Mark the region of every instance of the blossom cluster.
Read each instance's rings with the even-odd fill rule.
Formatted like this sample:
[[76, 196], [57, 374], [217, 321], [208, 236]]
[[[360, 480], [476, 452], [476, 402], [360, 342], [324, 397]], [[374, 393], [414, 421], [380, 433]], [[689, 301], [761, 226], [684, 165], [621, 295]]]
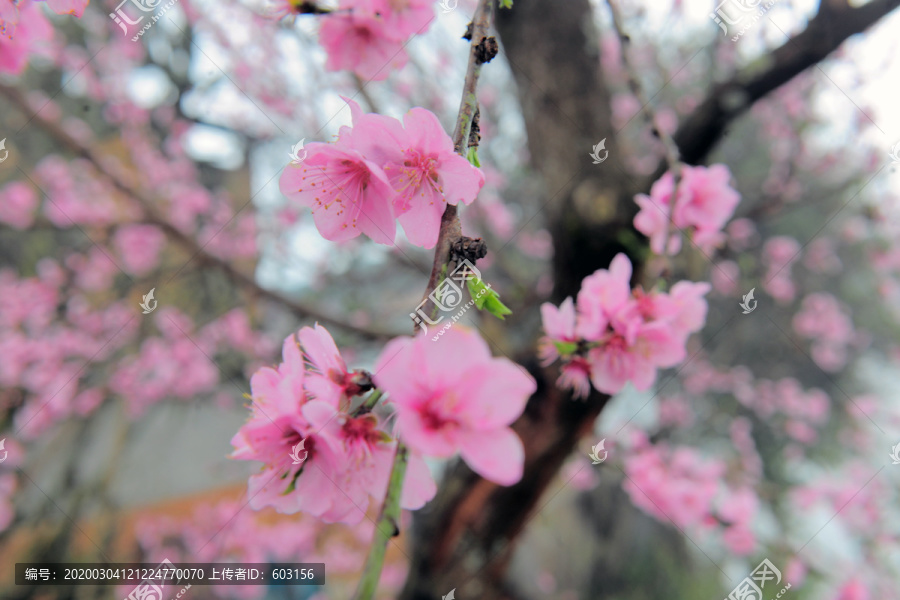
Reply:
[[[790, 376], [775, 380], [754, 377], [749, 368], [738, 366], [719, 371], [705, 360], [697, 358], [685, 367], [681, 374], [684, 390], [689, 397], [695, 398], [707, 394], [720, 394], [733, 399], [742, 407], [751, 412], [791, 447], [789, 453], [793, 456], [801, 456], [804, 446], [810, 446], [818, 441], [829, 420], [832, 402], [828, 394], [819, 388], [804, 388], [800, 381]], [[853, 398], [853, 404], [859, 406], [866, 403], [861, 397]], [[754, 450], [754, 461], [759, 460]]]
[[288, 165], [280, 177], [280, 189], [285, 196], [301, 205], [312, 209], [315, 223], [322, 236], [332, 241], [344, 241], [364, 234], [380, 244], [393, 244], [398, 220], [412, 244], [432, 249], [437, 243], [441, 218], [447, 204], [472, 204], [484, 183], [483, 173], [454, 151], [453, 143], [434, 114], [424, 108], [414, 108], [405, 114], [402, 124], [398, 119], [372, 113], [364, 113], [355, 102], [348, 100], [352, 115], [352, 127], [342, 127], [335, 143], [311, 143], [306, 146], [307, 156], [301, 163]]
[[[453, 329], [438, 346], [423, 337], [393, 339], [377, 359], [375, 375], [348, 369], [330, 334], [322, 326], [305, 327], [284, 341], [281, 365], [259, 369], [251, 378], [252, 416], [232, 439], [234, 459], [262, 461], [265, 466], [249, 480], [250, 507], [256, 510], [268, 505], [283, 513], [307, 512], [325, 522], [359, 523], [365, 515], [371, 496], [383, 499], [400, 438], [411, 450], [400, 503], [403, 508], [418, 509], [434, 496], [437, 488], [421, 456], [449, 457], [458, 451], [475, 472], [506, 486], [521, 479], [524, 456], [522, 443], [508, 425], [520, 415], [529, 396], [537, 389], [534, 380], [507, 360], [492, 358], [484, 340], [463, 328]], [[396, 436], [391, 435], [383, 419], [364, 404], [352, 409], [353, 398], [370, 390], [376, 384], [376, 394], [386, 394], [397, 414]]]
[[826, 371], [835, 372], [843, 368], [848, 362], [848, 348], [862, 337], [854, 328], [852, 318], [847, 314], [849, 310], [834, 296], [824, 291], [807, 295], [803, 300], [801, 310], [795, 314], [792, 323], [794, 331], [803, 337], [811, 340], [811, 355], [816, 364]]
[[673, 201], [672, 197], [675, 186], [673, 173], [667, 172], [651, 186], [650, 195], [639, 194], [634, 198], [640, 209], [634, 220], [635, 228], [649, 237], [651, 249], [659, 255], [677, 254], [681, 246], [681, 238], [677, 230], [688, 230], [694, 243], [704, 252], [709, 252], [726, 240], [722, 230], [740, 201], [740, 194], [728, 184], [732, 175], [725, 165], [718, 164], [708, 167], [683, 165], [681, 172], [681, 177], [677, 187], [677, 196]]
[[705, 458], [693, 448], [683, 446], [671, 447], [664, 443], [656, 445], [650, 444], [643, 432], [634, 432], [634, 444], [631, 452], [625, 455], [624, 471], [627, 478], [622, 485], [635, 505], [662, 522], [673, 522], [677, 528], [693, 533], [721, 529], [722, 542], [733, 554], [747, 556], [756, 550], [757, 539], [752, 529], [752, 523], [759, 510], [759, 503], [756, 491], [748, 485], [727, 486], [722, 482], [727, 469], [725, 461], [715, 458]]
[[620, 254], [613, 259], [609, 269], [601, 269], [584, 279], [575, 303], [569, 297], [558, 307], [546, 302], [541, 308], [546, 335], [541, 341], [541, 357], [546, 365], [560, 358], [564, 359], [558, 385], [565, 389], [573, 389], [576, 397], [587, 397], [591, 383], [598, 391], [610, 394], [617, 393], [630, 381], [638, 391], [646, 391], [655, 381], [657, 369], [671, 367], [684, 360], [688, 336], [702, 328], [706, 318], [707, 304], [703, 297], [710, 289], [710, 284], [680, 281], [667, 293], [654, 290], [647, 294], [640, 288], [631, 289], [632, 265], [626, 255]]

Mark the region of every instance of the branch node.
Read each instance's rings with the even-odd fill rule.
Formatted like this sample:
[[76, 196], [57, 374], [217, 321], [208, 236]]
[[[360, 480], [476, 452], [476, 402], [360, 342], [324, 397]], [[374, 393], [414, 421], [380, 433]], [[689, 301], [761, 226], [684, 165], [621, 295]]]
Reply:
[[473, 264], [478, 260], [485, 257], [488, 251], [486, 242], [481, 238], [471, 238], [463, 236], [451, 243], [451, 261], [457, 262], [461, 259], [467, 260]]
[[469, 148], [475, 147], [476, 149], [479, 145], [481, 140], [480, 129], [480, 108], [476, 106], [476, 109], [472, 119], [471, 127], [469, 135], [468, 144]]
[[475, 49], [475, 54], [476, 64], [482, 64], [490, 62], [499, 52], [499, 44], [494, 36], [487, 37], [483, 37]]

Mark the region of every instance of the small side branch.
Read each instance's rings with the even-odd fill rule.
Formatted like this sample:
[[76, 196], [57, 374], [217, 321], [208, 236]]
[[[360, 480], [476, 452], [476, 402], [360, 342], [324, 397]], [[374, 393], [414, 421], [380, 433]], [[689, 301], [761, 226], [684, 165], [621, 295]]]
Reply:
[[405, 475], [408, 463], [408, 450], [403, 444], [398, 442], [398, 447], [393, 464], [387, 492], [383, 506], [375, 527], [374, 539], [356, 592], [353, 600], [371, 600], [375, 595], [382, 570], [388, 544], [391, 539], [399, 534], [399, 528], [401, 513], [400, 503]]
[[[494, 4], [495, 0], [480, 0], [478, 4], [468, 36], [471, 40], [469, 58], [458, 116], [452, 137], [456, 153], [465, 157], [469, 146], [470, 134], [478, 112], [476, 89], [482, 66], [496, 55], [498, 49], [496, 39], [487, 35], [493, 19]], [[448, 205], [442, 217], [438, 240], [436, 245], [432, 270], [423, 298], [427, 298], [438, 284], [442, 272], [450, 261], [452, 246], [462, 238], [457, 206]]]

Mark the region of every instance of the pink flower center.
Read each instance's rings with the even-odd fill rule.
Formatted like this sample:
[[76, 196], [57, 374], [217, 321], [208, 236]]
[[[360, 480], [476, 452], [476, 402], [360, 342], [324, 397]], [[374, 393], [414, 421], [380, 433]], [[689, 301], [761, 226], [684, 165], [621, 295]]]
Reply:
[[314, 197], [314, 205], [311, 210], [315, 213], [318, 209], [331, 210], [333, 205], [337, 204], [335, 215], [339, 216], [343, 214], [345, 202], [351, 206], [353, 211], [352, 226], [356, 227], [357, 220], [359, 213], [359, 199], [365, 191], [372, 175], [364, 163], [347, 159], [342, 159], [331, 163], [326, 167], [317, 166], [303, 167], [302, 185], [297, 191], [301, 192], [308, 187], [320, 193]]
[[[284, 434], [284, 444], [292, 449], [304, 439], [301, 433], [292, 429]], [[299, 449], [299, 456], [302, 457], [304, 451], [308, 452], [304, 464], [310, 460], [315, 456], [315, 437], [309, 436], [305, 440], [303, 449]]]
[[359, 418], [347, 418], [342, 427], [342, 435], [344, 439], [345, 446], [352, 461], [358, 464], [366, 462], [371, 456], [371, 451], [374, 446], [385, 438], [377, 428], [377, 418], [372, 415], [367, 415]]
[[647, 295], [641, 288], [637, 288], [632, 292], [637, 302], [637, 307], [640, 314], [644, 319], [651, 320], [655, 313], [655, 303], [652, 295]]
[[373, 443], [377, 441], [380, 435], [376, 428], [377, 423], [374, 417], [368, 416], [364, 417], [347, 419], [343, 426], [343, 433], [346, 439], [356, 442]]
[[366, 44], [371, 43], [375, 37], [372, 30], [368, 24], [364, 23], [357, 23], [353, 28], [353, 32], [359, 42]]
[[424, 155], [414, 149], [408, 149], [404, 151], [406, 159], [402, 165], [390, 165], [385, 169], [389, 171], [399, 169], [400, 174], [395, 183], [395, 187], [399, 197], [395, 201], [395, 208], [403, 213], [409, 210], [411, 201], [418, 191], [420, 197], [425, 197], [425, 192], [422, 188], [423, 184], [429, 185], [442, 196], [444, 194], [442, 188], [438, 183], [438, 158], [432, 155]]
[[605, 345], [608, 350], [619, 352], [626, 352], [628, 348], [627, 340], [620, 334], [616, 333], [612, 333], [606, 342]]
[[440, 430], [450, 427], [455, 428], [459, 426], [459, 422], [455, 417], [458, 398], [455, 393], [450, 392], [438, 394], [429, 401], [424, 403], [419, 409], [420, 417], [426, 429], [433, 430]]

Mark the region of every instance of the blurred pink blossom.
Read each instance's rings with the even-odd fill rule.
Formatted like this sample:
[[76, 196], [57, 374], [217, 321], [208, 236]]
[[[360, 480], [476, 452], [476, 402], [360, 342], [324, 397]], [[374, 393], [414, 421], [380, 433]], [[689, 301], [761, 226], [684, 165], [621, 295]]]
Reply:
[[721, 231], [734, 212], [740, 200], [740, 194], [729, 185], [731, 174], [726, 165], [716, 164], [707, 168], [702, 166], [693, 167], [684, 165], [678, 187], [678, 197], [672, 201], [674, 178], [671, 172], [666, 173], [652, 185], [650, 195], [638, 194], [634, 199], [641, 209], [634, 220], [635, 227], [650, 238], [651, 248], [656, 254], [673, 254], [679, 252], [681, 241], [678, 230], [688, 230], [694, 242], [703, 252], [709, 253], [726, 239]]
[[8, 224], [17, 229], [22, 230], [29, 228], [34, 221], [34, 214], [38, 204], [38, 196], [32, 187], [23, 181], [15, 181], [0, 189], [0, 221]]
[[159, 254], [166, 242], [165, 234], [154, 225], [137, 224], [124, 226], [116, 231], [113, 243], [122, 260], [123, 266], [129, 273], [140, 276], [145, 275], [152, 271], [159, 264]]

